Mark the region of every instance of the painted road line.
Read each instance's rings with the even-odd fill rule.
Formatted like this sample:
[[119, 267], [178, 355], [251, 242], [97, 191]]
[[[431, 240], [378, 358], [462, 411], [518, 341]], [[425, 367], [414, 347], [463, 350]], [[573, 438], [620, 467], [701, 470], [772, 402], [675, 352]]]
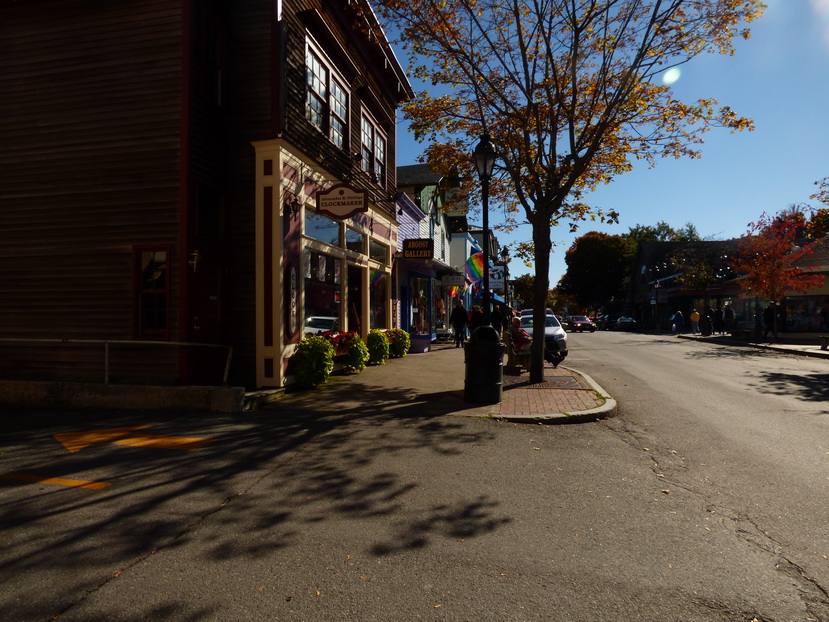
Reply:
[[99, 490], [107, 487], [112, 484], [104, 482], [96, 482], [64, 478], [50, 477], [41, 476], [16, 473], [0, 473], [0, 479], [4, 479], [24, 482], [29, 483], [36, 483], [74, 487], [83, 488], [91, 490]]
[[190, 451], [198, 449], [216, 441], [215, 439], [192, 437], [165, 436], [157, 435], [134, 435], [127, 438], [120, 439], [113, 442], [113, 444], [118, 445], [136, 447], [142, 447], [172, 449]]
[[80, 432], [76, 432], [60, 434], [55, 434], [54, 438], [60, 442], [70, 453], [75, 453], [91, 445], [110, 442], [120, 437], [126, 436], [134, 431], [150, 427], [150, 425], [142, 425], [140, 426], [119, 428]]

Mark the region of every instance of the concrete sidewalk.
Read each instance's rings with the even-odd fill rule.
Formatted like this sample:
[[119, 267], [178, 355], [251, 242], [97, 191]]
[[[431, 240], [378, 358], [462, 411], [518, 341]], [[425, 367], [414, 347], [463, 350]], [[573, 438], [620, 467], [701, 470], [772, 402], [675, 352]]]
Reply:
[[547, 423], [570, 423], [590, 421], [615, 415], [617, 403], [588, 376], [563, 364], [556, 369], [545, 363], [545, 381], [539, 384], [530, 384], [527, 371], [518, 376], [504, 372], [502, 403], [490, 405], [481, 405], [465, 401], [465, 350], [450, 344], [433, 344], [430, 352], [407, 355], [400, 359], [391, 359], [382, 365], [368, 367], [356, 375], [332, 375], [328, 382], [309, 391], [289, 392], [271, 404], [268, 410], [325, 410], [328, 404], [336, 403], [340, 410], [382, 409], [388, 411], [416, 406], [434, 412], [463, 416], [486, 417], [515, 421]]
[[776, 339], [754, 340], [740, 340], [728, 335], [713, 335], [704, 336], [700, 334], [692, 334], [678, 334], [679, 338], [738, 347], [747, 347], [810, 357], [829, 359], [829, 350], [822, 350], [816, 335], [813, 343], [785, 343], [785, 333]]

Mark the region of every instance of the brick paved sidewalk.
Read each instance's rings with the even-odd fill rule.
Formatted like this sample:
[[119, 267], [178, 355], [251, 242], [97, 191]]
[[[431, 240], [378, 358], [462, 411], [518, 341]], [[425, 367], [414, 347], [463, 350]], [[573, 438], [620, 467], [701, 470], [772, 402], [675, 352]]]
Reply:
[[545, 419], [554, 418], [573, 419], [591, 413], [593, 418], [610, 415], [615, 409], [615, 402], [601, 392], [600, 388], [590, 383], [583, 375], [576, 371], [563, 366], [556, 368], [545, 364], [544, 373], [545, 379], [543, 383], [530, 384], [528, 372], [519, 375], [504, 374], [503, 397], [500, 407], [502, 418], [516, 418]]

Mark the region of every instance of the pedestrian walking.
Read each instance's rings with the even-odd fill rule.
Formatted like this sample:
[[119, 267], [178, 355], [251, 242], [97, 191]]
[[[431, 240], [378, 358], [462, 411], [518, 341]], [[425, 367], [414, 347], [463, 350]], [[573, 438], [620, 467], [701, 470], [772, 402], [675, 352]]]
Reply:
[[695, 309], [693, 309], [690, 315], [690, 319], [692, 331], [692, 334], [700, 334], [699, 324], [700, 316], [699, 312]]
[[774, 336], [774, 330], [775, 314], [773, 304], [769, 303], [767, 307], [764, 309], [763, 313], [764, 333], [763, 338], [766, 339], [771, 331]]
[[474, 331], [478, 327], [483, 324], [484, 316], [482, 308], [478, 305], [473, 305], [472, 309], [469, 313], [468, 321], [468, 325], [470, 333]]
[[500, 305], [496, 304], [492, 312], [490, 317], [491, 325], [495, 328], [500, 336], [502, 332], [506, 327], [504, 324], [504, 317], [501, 311]]
[[718, 305], [714, 313], [713, 324], [714, 322], [714, 334], [723, 334], [725, 331], [724, 310]]
[[735, 327], [734, 325], [735, 321], [735, 314], [734, 310], [732, 306], [727, 304], [724, 309], [724, 313], [725, 331], [728, 333], [732, 333]]
[[450, 315], [450, 323], [453, 328], [455, 340], [455, 348], [459, 347], [464, 342], [468, 320], [468, 316], [467, 311], [464, 306], [463, 301], [459, 298], [456, 303], [455, 307]]
[[682, 333], [684, 328], [684, 317], [681, 311], [677, 310], [672, 319], [673, 326], [676, 334]]

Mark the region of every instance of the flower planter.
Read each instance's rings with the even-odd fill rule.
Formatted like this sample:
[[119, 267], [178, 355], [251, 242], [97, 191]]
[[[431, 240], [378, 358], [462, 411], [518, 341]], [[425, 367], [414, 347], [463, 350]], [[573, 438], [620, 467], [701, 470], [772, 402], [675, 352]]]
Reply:
[[431, 347], [431, 335], [411, 335], [411, 345], [409, 349], [409, 353], [422, 353], [430, 351]]

